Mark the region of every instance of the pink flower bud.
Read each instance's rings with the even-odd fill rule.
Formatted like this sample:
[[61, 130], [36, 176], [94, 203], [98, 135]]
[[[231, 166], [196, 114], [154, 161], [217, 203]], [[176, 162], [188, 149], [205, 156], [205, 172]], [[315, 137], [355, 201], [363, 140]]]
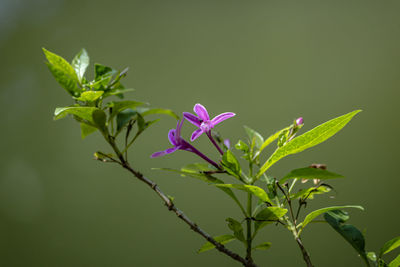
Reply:
[[302, 117], [298, 117], [300, 118], [296, 119], [296, 125], [303, 125], [304, 122]]
[[230, 140], [229, 139], [225, 139], [224, 141], [224, 145], [228, 148], [226, 149], [230, 149]]

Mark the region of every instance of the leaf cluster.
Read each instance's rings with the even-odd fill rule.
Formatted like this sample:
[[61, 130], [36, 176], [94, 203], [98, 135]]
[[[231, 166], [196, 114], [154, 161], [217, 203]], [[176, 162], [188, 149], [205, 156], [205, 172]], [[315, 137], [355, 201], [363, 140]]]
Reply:
[[[122, 83], [128, 72], [128, 67], [121, 71], [108, 66], [97, 63], [94, 64], [94, 69], [93, 78], [89, 79], [85, 74], [90, 63], [90, 59], [86, 50], [82, 49], [73, 59], [70, 63], [60, 56], [43, 48], [44, 54], [47, 60], [46, 64], [57, 82], [69, 93], [74, 103], [66, 107], [56, 107], [54, 114], [54, 119], [57, 120], [70, 115], [80, 124], [82, 139], [98, 130], [109, 142], [114, 142], [121, 132], [125, 130], [125, 147], [121, 154], [125, 153], [135, 140], [150, 126], [158, 120], [147, 120], [146, 116], [156, 114], [165, 114], [177, 119], [179, 118], [175, 113], [168, 109], [156, 108], [149, 108], [147, 103], [141, 101], [131, 100], [123, 100], [125, 93], [134, 91], [134, 89], [125, 87]], [[105, 154], [100, 152], [95, 155], [98, 159], [103, 160]], [[110, 99], [114, 97], [120, 100]], [[108, 157], [112, 157], [109, 153]]]

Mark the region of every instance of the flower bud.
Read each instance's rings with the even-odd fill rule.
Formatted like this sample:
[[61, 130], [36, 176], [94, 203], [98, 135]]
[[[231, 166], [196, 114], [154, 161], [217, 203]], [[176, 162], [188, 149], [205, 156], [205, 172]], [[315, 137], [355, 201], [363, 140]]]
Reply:
[[225, 139], [224, 141], [224, 145], [228, 148], [226, 149], [230, 149], [231, 145], [230, 144], [230, 140], [229, 139]]
[[300, 118], [296, 119], [296, 125], [303, 125], [304, 122], [302, 117], [298, 117]]

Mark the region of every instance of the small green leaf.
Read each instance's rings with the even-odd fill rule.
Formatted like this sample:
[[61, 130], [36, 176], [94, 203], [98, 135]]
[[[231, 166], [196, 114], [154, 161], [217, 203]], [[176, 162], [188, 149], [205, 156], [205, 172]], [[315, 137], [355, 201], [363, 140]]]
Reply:
[[117, 126], [117, 131], [120, 131], [134, 116], [138, 113], [134, 110], [129, 108], [124, 110], [123, 110], [118, 113], [116, 118]]
[[146, 122], [143, 117], [139, 114], [137, 116], [138, 128], [139, 132], [141, 132], [145, 130], [146, 128]]
[[346, 208], [354, 208], [358, 209], [363, 210], [365, 209], [361, 206], [351, 205], [347, 205], [345, 206], [336, 206], [328, 207], [316, 210], [312, 212], [307, 215], [302, 223], [297, 226], [299, 226], [301, 227], [300, 232], [305, 228], [307, 224], [311, 222], [313, 220], [320, 215], [329, 211], [338, 210]]
[[43, 51], [48, 61], [46, 64], [56, 80], [65, 90], [73, 96], [79, 96], [80, 90], [78, 86], [79, 81], [74, 69], [65, 59], [43, 48]]
[[116, 155], [112, 154], [106, 154], [100, 151], [98, 151], [94, 153], [94, 156], [96, 160], [101, 160], [99, 161], [107, 162], [111, 160], [109, 159], [113, 159], [115, 160]]
[[300, 191], [290, 196], [291, 199], [299, 199], [297, 198], [306, 199], [313, 199], [314, 197], [314, 195], [323, 194], [331, 191], [331, 188], [325, 185], [319, 185], [321, 186], [307, 188], [307, 189], [300, 190]]
[[283, 217], [288, 211], [288, 210], [283, 208], [277, 207], [267, 207], [265, 208], [256, 214], [255, 219], [258, 221], [275, 221]]
[[399, 254], [396, 258], [389, 263], [388, 267], [396, 267], [400, 266], [400, 256]]
[[243, 227], [242, 226], [239, 222], [232, 218], [227, 218], [226, 220], [228, 223], [228, 227], [234, 232], [234, 236], [240, 241], [244, 242], [244, 243], [246, 242], [243, 231]]
[[370, 261], [376, 262], [377, 261], [377, 257], [375, 253], [376, 252], [368, 252], [367, 255], [368, 259], [372, 260]]
[[82, 49], [74, 58], [72, 62], [72, 66], [74, 69], [80, 82], [82, 82], [82, 77], [83, 79], [86, 70], [89, 65], [89, 57], [87, 52], [83, 47]]
[[277, 141], [278, 148], [283, 146], [288, 140], [289, 130], [285, 130], [283, 131], [282, 131], [278, 137], [278, 143]]
[[288, 127], [287, 127], [275, 133], [266, 139], [262, 145], [261, 146], [259, 152], [260, 150], [260, 153], [270, 144], [278, 138], [282, 133], [283, 132], [288, 130], [292, 127], [290, 126]]
[[[219, 243], [223, 244], [223, 245], [228, 243], [236, 239], [233, 235], [222, 235], [220, 236], [216, 236], [212, 238]], [[200, 253], [216, 248], [214, 247], [216, 246], [209, 242], [206, 242], [198, 251], [198, 253]]]
[[94, 64], [95, 72], [95, 80], [99, 80], [103, 78], [105, 76], [111, 76], [117, 72], [117, 71], [110, 67], [97, 63]]
[[107, 117], [104, 111], [99, 109], [97, 109], [93, 111], [92, 115], [93, 121], [95, 124], [99, 129], [103, 129], [105, 128], [105, 124], [107, 119]]
[[357, 228], [352, 225], [348, 224], [343, 224], [343, 221], [336, 216], [334, 216], [336, 210], [332, 210], [324, 213], [324, 218], [330, 225], [333, 228], [354, 248], [366, 263], [369, 266], [367, 255], [365, 251], [365, 241], [364, 237], [361, 232]]
[[229, 150], [227, 150], [224, 154], [222, 158], [222, 165], [227, 172], [231, 175], [241, 180], [241, 167], [238, 161], [233, 153]]
[[108, 102], [108, 107], [113, 109], [112, 110], [111, 115], [110, 114], [109, 120], [111, 120], [119, 113], [124, 110], [129, 108], [135, 110], [136, 108], [137, 107], [146, 104], [142, 102], [132, 101], [114, 101], [109, 103]]
[[178, 120], [179, 118], [179, 116], [175, 114], [172, 110], [159, 108], [154, 108], [152, 109], [147, 109], [146, 111], [142, 112], [141, 113], [141, 114], [143, 117], [148, 115], [157, 114], [162, 114], [170, 116]]
[[323, 180], [328, 179], [343, 178], [343, 176], [323, 169], [307, 167], [305, 168], [301, 168], [293, 170], [288, 174], [280, 180], [280, 184], [282, 184], [289, 179], [318, 179]]
[[194, 173], [199, 173], [212, 172], [217, 170], [216, 168], [209, 164], [205, 163], [194, 163], [186, 165], [180, 169], [182, 171]]
[[251, 185], [231, 184], [214, 184], [215, 186], [220, 187], [234, 188], [240, 190], [250, 193], [259, 198], [261, 201], [271, 203], [272, 205], [272, 201], [269, 198], [266, 192], [261, 188], [257, 186]]
[[288, 210], [283, 208], [277, 207], [267, 207], [257, 213], [254, 219], [255, 219], [254, 228], [255, 226], [254, 235], [261, 229], [267, 225], [272, 223], [275, 222], [281, 218], [286, 214]]
[[213, 183], [220, 179], [218, 179], [210, 175], [204, 174], [206, 173], [201, 173], [189, 171], [185, 171], [172, 169], [168, 168], [152, 168], [152, 170], [160, 170], [178, 173], [179, 174], [183, 177], [189, 177], [198, 179], [204, 181], [208, 183]]
[[83, 139], [92, 133], [93, 133], [98, 129], [96, 128], [84, 123], [82, 123], [80, 124], [81, 128], [81, 135], [82, 139]]
[[126, 88], [128, 89], [122, 88], [124, 89], [113, 89], [109, 90], [104, 94], [104, 98], [106, 98], [106, 97], [115, 95], [119, 96], [123, 94], [128, 92], [132, 92], [136, 90], [132, 88]]
[[259, 133], [252, 129], [246, 126], [244, 126], [246, 132], [250, 140], [251, 143], [254, 138], [255, 142], [255, 147], [259, 150], [264, 142], [264, 140], [262, 136]]
[[270, 242], [266, 242], [262, 243], [254, 247], [253, 250], [267, 250], [271, 247], [272, 243]]
[[103, 95], [104, 91], [86, 91], [82, 93], [81, 93], [80, 97], [77, 98], [77, 100], [85, 102], [91, 102], [95, 101]]
[[298, 153], [304, 150], [317, 145], [323, 142], [335, 134], [343, 128], [355, 115], [362, 110], [357, 110], [331, 120], [325, 123], [320, 125], [309, 131], [295, 138], [283, 146], [277, 149], [270, 157], [260, 169], [257, 175], [258, 178], [271, 167], [275, 163], [284, 157], [293, 154]]
[[381, 249], [379, 255], [379, 257], [381, 257], [385, 254], [395, 249], [400, 246], [400, 236], [399, 236], [385, 243], [383, 247]]
[[248, 153], [249, 149], [248, 145], [244, 142], [241, 140], [239, 140], [237, 144], [235, 146], [236, 149], [239, 150], [243, 151], [244, 153]]
[[69, 114], [74, 115], [81, 119], [86, 121], [93, 125], [93, 126], [96, 125], [94, 121], [93, 120], [92, 114], [96, 111], [101, 111], [101, 110], [95, 107], [77, 107], [73, 106], [75, 107], [62, 107], [56, 108], [56, 109], [54, 113], [54, 119], [57, 120], [63, 118], [67, 115]]

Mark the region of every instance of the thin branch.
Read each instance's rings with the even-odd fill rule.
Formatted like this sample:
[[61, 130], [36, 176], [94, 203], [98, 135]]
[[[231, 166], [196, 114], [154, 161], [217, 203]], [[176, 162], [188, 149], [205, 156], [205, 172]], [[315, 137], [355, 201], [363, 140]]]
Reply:
[[210, 235], [200, 228], [197, 224], [193, 222], [179, 209], [175, 205], [169, 197], [164, 194], [158, 186], [158, 185], [130, 167], [126, 161], [122, 166], [130, 172], [136, 177], [143, 182], [149, 186], [152, 190], [156, 192], [158, 196], [162, 199], [168, 209], [168, 210], [172, 211], [176, 214], [178, 218], [182, 220], [189, 225], [192, 230], [197, 233], [204, 237], [204, 238], [215, 246], [217, 250], [229, 256], [235, 260], [241, 262], [245, 266], [249, 266], [256, 267], [256, 265], [248, 260], [245, 259], [233, 252], [228, 249], [223, 245], [215, 240]]
[[122, 153], [121, 153], [116, 145], [114, 140], [112, 137], [105, 135], [106, 140], [110, 144], [117, 155], [123, 168], [127, 169], [131, 173], [138, 179], [143, 182], [151, 188], [162, 200], [168, 209], [176, 214], [178, 218], [182, 220], [187, 224], [188, 224], [193, 231], [199, 234], [216, 247], [216, 249], [230, 257], [235, 260], [241, 262], [244, 266], [249, 267], [257, 267], [257, 265], [250, 260], [244, 259], [244, 258], [228, 249], [222, 244], [218, 242], [206, 232], [200, 228], [197, 224], [191, 221], [181, 210], [177, 208], [173, 202], [168, 196], [163, 193], [156, 183], [151, 180], [147, 178], [141, 173], [133, 169], [129, 164], [124, 158]]
[[298, 236], [296, 239], [297, 244], [298, 244], [303, 255], [303, 258], [307, 265], [307, 267], [313, 267], [313, 265], [310, 258], [308, 253], [303, 244], [302, 243], [301, 239]]
[[289, 208], [293, 222], [293, 224], [292, 231], [296, 241], [302, 253], [304, 261], [306, 262], [307, 266], [308, 267], [313, 267], [310, 257], [301, 240], [298, 233], [297, 229], [296, 220], [298, 215], [297, 213], [296, 219], [293, 212], [292, 202], [291, 204], [291, 202], [290, 195], [286, 194], [286, 193], [282, 187], [280, 185], [278, 181], [277, 183], [276, 183], [279, 189], [281, 190], [285, 197], [288, 203]]

